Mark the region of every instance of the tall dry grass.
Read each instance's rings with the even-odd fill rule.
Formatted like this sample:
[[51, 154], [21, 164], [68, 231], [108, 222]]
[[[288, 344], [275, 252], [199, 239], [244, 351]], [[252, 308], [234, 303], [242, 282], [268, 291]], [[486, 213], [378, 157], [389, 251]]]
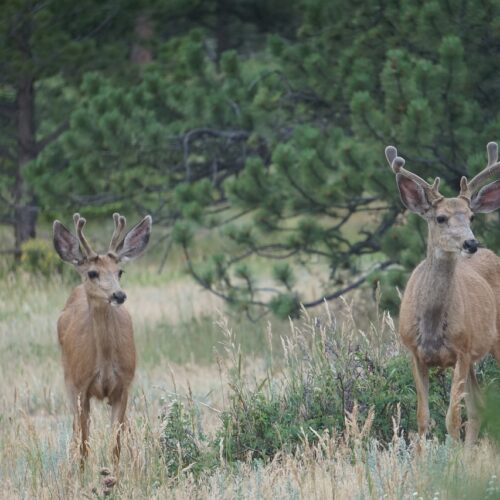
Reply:
[[[214, 326], [216, 318], [206, 320], [206, 315], [221, 305], [182, 281], [167, 285], [146, 280], [132, 280], [126, 288], [135, 322], [139, 364], [129, 406], [130, 432], [127, 436], [119, 471], [119, 483], [111, 490], [106, 490], [100, 470], [110, 466], [110, 446], [109, 407], [93, 403], [90, 440], [91, 452], [85, 471], [80, 472], [71, 438], [71, 417], [65, 394], [54, 325], [71, 286], [59, 278], [43, 279], [21, 274], [9, 274], [0, 288], [0, 498], [99, 498], [109, 493], [117, 498], [406, 498], [500, 498], [500, 462], [497, 449], [485, 438], [471, 450], [450, 442], [427, 441], [419, 455], [398, 429], [398, 415], [394, 415], [394, 438], [384, 446], [372, 438], [372, 415], [362, 417], [355, 408], [347, 418], [345, 434], [323, 431], [311, 442], [306, 431], [294, 452], [276, 454], [271, 462], [257, 461], [226, 462], [221, 448], [212, 466], [195, 475], [190, 465], [173, 477], [168, 474], [161, 442], [163, 429], [160, 417], [173, 401], [181, 400], [196, 405], [204, 430], [212, 436], [220, 425], [220, 413], [228, 407], [231, 373], [237, 363], [241, 364], [241, 375], [245, 381], [257, 381], [269, 375], [278, 383], [287, 373], [282, 368], [296, 352], [292, 346], [311, 335], [304, 323], [292, 324], [289, 335], [284, 334], [286, 325], [254, 326], [225, 320]], [[398, 349], [393, 330], [386, 316], [383, 336], [379, 322], [363, 330], [357, 327], [352, 312], [338, 316], [345, 335], [363, 339], [378, 356], [384, 348]], [[193, 355], [173, 363], [169, 350], [175, 349], [178, 341]], [[213, 329], [209, 344], [203, 344], [199, 328]], [[253, 335], [261, 344], [259, 348], [242, 338]], [[201, 351], [214, 351], [212, 363]]]

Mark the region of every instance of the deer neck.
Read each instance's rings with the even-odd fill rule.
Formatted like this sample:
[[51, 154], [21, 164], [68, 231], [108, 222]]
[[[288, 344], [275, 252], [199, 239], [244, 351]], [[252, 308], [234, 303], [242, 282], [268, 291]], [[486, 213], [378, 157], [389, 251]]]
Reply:
[[429, 305], [445, 305], [452, 294], [450, 292], [453, 288], [453, 284], [455, 280], [456, 269], [458, 262], [458, 254], [454, 252], [447, 252], [435, 247], [429, 247], [425, 264], [424, 282], [422, 287], [424, 292], [423, 296], [426, 298]]
[[105, 301], [99, 300], [93, 300], [89, 299], [89, 309], [91, 322], [92, 332], [97, 350], [97, 355], [98, 361], [106, 360], [112, 358], [117, 345], [117, 332], [118, 328], [115, 308]]

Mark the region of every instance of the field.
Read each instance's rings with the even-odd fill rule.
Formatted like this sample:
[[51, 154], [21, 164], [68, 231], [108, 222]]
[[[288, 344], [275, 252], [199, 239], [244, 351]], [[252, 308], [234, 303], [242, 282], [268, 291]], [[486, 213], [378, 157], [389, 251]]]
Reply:
[[[472, 449], [438, 438], [425, 443], [420, 454], [416, 453], [413, 441], [400, 431], [403, 411], [395, 405], [385, 417], [386, 425], [369, 408], [350, 406], [342, 431], [304, 427], [294, 445], [260, 459], [249, 449], [246, 456], [230, 459], [221, 430], [222, 416], [235, 411], [235, 393], [248, 405], [253, 394], [267, 394], [264, 399], [294, 386], [302, 374], [317, 373], [317, 380], [322, 380], [322, 354], [312, 352], [311, 337], [325, 335], [321, 324], [334, 325], [341, 345], [357, 342], [373, 353], [374, 359], [406, 356], [397, 341], [394, 324], [388, 315], [377, 315], [374, 304], [339, 303], [314, 311], [292, 324], [266, 320], [255, 324], [233, 318], [218, 300], [199, 289], [179, 273], [171, 273], [166, 280], [152, 263], [131, 266], [123, 283], [129, 297], [127, 305], [134, 318], [138, 356], [138, 367], [129, 406], [130, 431], [120, 464], [119, 483], [112, 489], [105, 489], [100, 469], [110, 466], [109, 453], [110, 446], [109, 407], [98, 402], [92, 405], [91, 452], [85, 472], [81, 473], [71, 443], [71, 418], [65, 395], [55, 328], [57, 317], [73, 284], [68, 278], [5, 272], [0, 294], [0, 498], [97, 498], [107, 495], [118, 498], [440, 498], [500, 498], [500, 461], [496, 447], [485, 437]], [[194, 426], [187, 442], [184, 430], [176, 450], [165, 451], [166, 421], [174, 408], [183, 422]], [[384, 424], [394, 435], [382, 443], [374, 429]], [[186, 442], [199, 453], [190, 463]], [[415, 398], [408, 384], [409, 401]], [[308, 381], [314, 391], [316, 380]]]

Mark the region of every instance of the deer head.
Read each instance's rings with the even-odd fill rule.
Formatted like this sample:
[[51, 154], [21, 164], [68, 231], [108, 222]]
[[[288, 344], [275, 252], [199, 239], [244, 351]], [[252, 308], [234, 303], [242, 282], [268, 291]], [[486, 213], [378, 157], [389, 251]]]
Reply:
[[76, 212], [73, 217], [76, 233], [75, 237], [60, 221], [56, 220], [53, 225], [53, 237], [54, 247], [62, 260], [72, 264], [81, 275], [87, 295], [90, 299], [109, 303], [113, 305], [121, 305], [127, 298], [120, 285], [120, 278], [123, 272], [121, 264], [135, 258], [141, 254], [147, 246], [150, 236], [152, 221], [151, 216], [147, 216], [123, 236], [127, 219], [117, 213], [113, 214], [115, 227], [108, 250], [106, 254], [98, 254], [94, 251], [83, 233], [86, 220]]
[[424, 218], [428, 222], [429, 232], [429, 247], [445, 252], [472, 254], [477, 251], [479, 244], [472, 231], [470, 225], [475, 213], [485, 213], [493, 211], [500, 207], [500, 180], [490, 183], [480, 189], [488, 177], [500, 171], [500, 164], [498, 160], [498, 145], [491, 141], [487, 146], [488, 163], [486, 167], [469, 182], [466, 177], [462, 177], [460, 184], [460, 192], [457, 198], [445, 198], [439, 191], [440, 180], [437, 176], [431, 185], [417, 175], [404, 168], [405, 160], [397, 155], [396, 147], [388, 146], [385, 151], [386, 157], [395, 175], [402, 202], [408, 209]]

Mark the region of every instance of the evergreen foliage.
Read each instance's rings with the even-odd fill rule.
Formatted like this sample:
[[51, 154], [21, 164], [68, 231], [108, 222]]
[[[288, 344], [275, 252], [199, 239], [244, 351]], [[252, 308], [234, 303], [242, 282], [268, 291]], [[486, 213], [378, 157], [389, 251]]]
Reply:
[[[38, 156], [59, 139], [70, 126], [70, 117], [74, 103], [78, 98], [78, 86], [86, 71], [97, 70], [105, 74], [113, 61], [113, 74], [121, 74], [127, 57], [128, 47], [127, 31], [133, 31], [127, 15], [134, 15], [136, 5], [133, 0], [123, 0], [115, 2], [102, 2], [95, 0], [78, 3], [68, 0], [53, 0], [45, 3], [32, 0], [10, 0], [3, 3], [0, 12], [0, 222], [14, 227], [16, 257], [20, 257], [22, 243], [34, 236], [38, 211], [48, 212], [51, 208], [34, 192], [38, 182], [37, 178], [28, 179], [28, 170], [38, 161]], [[64, 158], [59, 158], [54, 162], [45, 166], [46, 174], [51, 177], [64, 169]], [[68, 196], [63, 180], [57, 179], [61, 192]]]
[[[446, 194], [456, 193], [460, 176], [475, 174], [485, 163], [484, 145], [497, 138], [499, 85], [493, 62], [500, 43], [498, 3], [436, 0], [428, 3], [315, 1], [229, 2], [172, 2], [162, 5], [153, 2], [131, 12], [145, 12], [155, 22], [147, 42], [153, 61], [133, 72], [120, 46], [107, 39], [91, 64], [79, 64], [74, 73], [62, 65], [59, 71], [40, 76], [40, 96], [56, 92], [60, 109], [68, 110], [68, 128], [31, 161], [26, 171], [44, 213], [52, 214], [78, 206], [79, 210], [106, 212], [117, 209], [153, 213], [155, 220], [183, 249], [191, 273], [202, 286], [226, 299], [229, 304], [253, 318], [270, 309], [281, 317], [296, 316], [300, 302], [308, 308], [381, 278], [384, 285], [384, 306], [393, 306], [398, 303], [395, 287], [404, 284], [407, 272], [424, 256], [425, 227], [414, 215], [402, 222], [402, 208], [392, 174], [384, 162], [383, 151], [386, 144], [395, 144], [413, 170], [425, 178], [438, 175], [444, 180]], [[219, 233], [220, 251], [198, 263], [195, 249], [202, 229]], [[478, 219], [475, 231], [491, 248], [498, 246], [497, 214]], [[313, 268], [323, 276], [314, 295], [301, 288], [301, 277]], [[128, 24], [117, 17], [116, 29], [126, 30]], [[104, 67], [109, 54], [115, 54], [116, 64]], [[6, 173], [2, 184], [12, 182], [14, 174]], [[71, 48], [71, 36], [66, 35], [64, 47]], [[55, 119], [42, 122], [48, 131]]]

